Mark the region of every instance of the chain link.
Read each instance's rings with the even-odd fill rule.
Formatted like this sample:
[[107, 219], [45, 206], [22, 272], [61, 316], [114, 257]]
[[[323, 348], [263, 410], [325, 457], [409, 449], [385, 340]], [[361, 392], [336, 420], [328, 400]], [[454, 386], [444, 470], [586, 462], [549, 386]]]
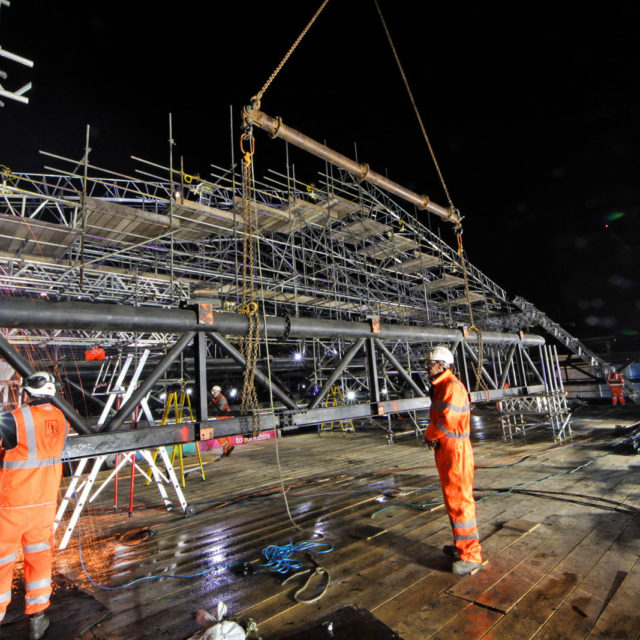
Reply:
[[[241, 149], [243, 149], [243, 234], [242, 250], [243, 254], [242, 275], [242, 291], [239, 311], [247, 316], [248, 322], [248, 330], [241, 343], [241, 351], [246, 363], [244, 371], [241, 410], [243, 416], [251, 413], [254, 437], [261, 431], [261, 426], [258, 401], [255, 385], [255, 372], [257, 364], [260, 336], [259, 318], [257, 313], [258, 307], [255, 296], [254, 247], [255, 241], [254, 224], [254, 207], [252, 181], [253, 177], [253, 155], [255, 147], [255, 143], [252, 132], [244, 133], [241, 138]], [[246, 140], [249, 144], [248, 150], [244, 151], [244, 144]]]
[[261, 100], [264, 94], [277, 75], [283, 67], [298, 45], [327, 4], [329, 0], [324, 0], [322, 4], [290, 48], [284, 57], [260, 90], [252, 100], [252, 102], [256, 108], [259, 108]]

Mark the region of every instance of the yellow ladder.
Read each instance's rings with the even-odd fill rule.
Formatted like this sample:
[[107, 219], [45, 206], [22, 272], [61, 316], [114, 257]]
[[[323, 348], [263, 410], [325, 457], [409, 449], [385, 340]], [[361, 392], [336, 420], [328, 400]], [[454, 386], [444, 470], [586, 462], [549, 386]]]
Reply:
[[[322, 432], [332, 432], [335, 424], [339, 424], [341, 431], [345, 436], [347, 432], [355, 432], [355, 428], [352, 420], [340, 420], [327, 423], [321, 423], [318, 428], [318, 435]], [[326, 407], [330, 407], [344, 406], [345, 404], [340, 386], [332, 386], [325, 399], [323, 406]]]
[[[180, 391], [168, 391], [163, 414], [160, 426], [166, 425], [172, 408], [174, 409], [175, 420], [176, 424], [182, 424], [184, 413], [188, 413], [190, 419], [193, 423], [194, 419], [189, 395], [184, 388]], [[179, 444], [173, 445], [170, 455], [170, 462], [173, 467], [176, 454], [177, 452], [179, 459], [180, 474], [182, 487], [186, 487], [185, 470], [193, 470], [199, 467], [203, 482], [205, 479], [205, 473], [198, 442], [195, 442], [195, 450], [198, 460], [198, 465], [192, 465], [189, 467], [185, 467], [183, 457], [183, 444]], [[153, 457], [154, 463], [158, 453], [154, 452]], [[145, 484], [148, 485], [151, 480], [147, 480]]]

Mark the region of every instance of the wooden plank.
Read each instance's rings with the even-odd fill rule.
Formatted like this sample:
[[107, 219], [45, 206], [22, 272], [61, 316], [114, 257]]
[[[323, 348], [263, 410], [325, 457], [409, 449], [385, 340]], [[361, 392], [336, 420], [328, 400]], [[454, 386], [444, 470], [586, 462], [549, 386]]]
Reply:
[[492, 640], [505, 639], [532, 638], [576, 588], [581, 580], [598, 561], [612, 542], [620, 532], [620, 523], [612, 519], [593, 530], [559, 563], [553, 568], [552, 572], [539, 581], [519, 602], [509, 615], [500, 620], [487, 636]]
[[573, 640], [577, 638], [584, 638], [590, 631], [605, 605], [604, 601], [584, 591], [579, 585], [563, 603], [535, 636], [536, 640]]
[[613, 638], [620, 640], [637, 640], [640, 635], [640, 609], [638, 605], [638, 595], [640, 591], [640, 561], [637, 560], [604, 610], [587, 637], [587, 640], [609, 640]]
[[531, 639], [552, 613], [557, 603], [562, 601], [573, 589], [577, 583], [578, 575], [568, 573], [559, 579], [549, 575], [541, 581], [538, 586], [528, 593], [518, 606], [497, 622], [496, 626], [483, 637], [487, 640], [508, 640]]
[[[499, 612], [472, 604], [469, 604], [448, 624], [431, 637], [435, 640], [474, 640], [483, 637], [485, 633], [501, 619], [503, 614]], [[445, 594], [441, 597], [449, 597], [456, 602], [459, 611], [461, 601]]]
[[[518, 558], [518, 554], [508, 550], [518, 540], [537, 528], [539, 524], [530, 522], [525, 525], [520, 521], [513, 527], [505, 525], [493, 535], [482, 542], [483, 557], [490, 558], [489, 565], [477, 573], [458, 583], [448, 592], [452, 595], [474, 601], [516, 565], [514, 557]], [[549, 537], [547, 532], [543, 536], [543, 540]], [[534, 541], [540, 544], [539, 540]]]

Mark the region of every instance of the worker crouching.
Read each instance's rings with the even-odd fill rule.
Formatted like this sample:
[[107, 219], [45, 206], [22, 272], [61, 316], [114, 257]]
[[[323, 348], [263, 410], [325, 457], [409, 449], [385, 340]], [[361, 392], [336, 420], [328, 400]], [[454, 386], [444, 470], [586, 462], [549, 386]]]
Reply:
[[22, 390], [26, 393], [27, 404], [11, 412], [0, 415], [0, 623], [4, 618], [10, 600], [14, 564], [21, 545], [24, 557], [25, 613], [30, 617], [29, 640], [37, 640], [43, 636], [49, 625], [49, 620], [43, 612], [50, 605], [52, 561], [54, 548], [53, 525], [62, 471], [61, 458], [68, 433], [68, 424], [60, 410], [49, 402], [55, 394], [55, 380], [48, 372], [38, 372], [25, 379]]
[[453, 364], [453, 356], [449, 349], [435, 346], [427, 355], [427, 373], [432, 386], [432, 394], [429, 425], [425, 432], [425, 441], [434, 451], [436, 464], [440, 479], [444, 501], [449, 517], [455, 545], [446, 545], [442, 551], [454, 558], [452, 569], [456, 575], [466, 575], [482, 567], [482, 561], [473, 491], [474, 461], [470, 437], [470, 405], [467, 390], [450, 369]]

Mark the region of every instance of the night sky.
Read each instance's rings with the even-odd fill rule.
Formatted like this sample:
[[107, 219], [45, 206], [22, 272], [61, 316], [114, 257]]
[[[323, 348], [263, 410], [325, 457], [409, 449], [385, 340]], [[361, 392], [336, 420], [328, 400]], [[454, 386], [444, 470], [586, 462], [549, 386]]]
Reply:
[[[636, 2], [571, 2], [559, 10], [559, 3], [478, 3], [464, 9], [457, 3], [379, 0], [454, 203], [465, 217], [465, 243], [469, 259], [509, 292], [527, 298], [579, 338], [638, 335], [640, 245], [638, 161], [640, 110], [637, 33], [640, 11]], [[182, 157], [187, 172], [207, 176], [210, 163], [227, 167], [231, 158], [230, 112], [234, 118], [234, 143], [239, 135], [240, 109], [260, 88], [321, 2], [189, 2], [159, 8], [161, 3], [11, 0], [11, 7], [0, 9], [0, 46], [36, 61], [32, 71], [0, 59], [0, 68], [10, 73], [3, 86], [14, 90], [31, 79], [30, 105], [8, 102], [0, 112], [0, 163], [16, 171], [41, 171], [45, 163], [39, 149], [74, 158], [82, 158], [86, 124], [91, 125], [92, 164], [123, 172], [133, 171], [132, 155], [169, 165], [168, 114], [173, 116], [174, 164]], [[446, 201], [372, 0], [332, 0], [263, 98], [262, 110], [348, 156], [370, 164], [371, 168], [445, 206]], [[258, 176], [270, 168], [285, 172], [285, 145], [258, 130], [256, 156]], [[311, 182], [324, 166], [299, 150], [289, 150], [299, 179]], [[443, 226], [442, 237], [453, 244], [452, 231]]]

